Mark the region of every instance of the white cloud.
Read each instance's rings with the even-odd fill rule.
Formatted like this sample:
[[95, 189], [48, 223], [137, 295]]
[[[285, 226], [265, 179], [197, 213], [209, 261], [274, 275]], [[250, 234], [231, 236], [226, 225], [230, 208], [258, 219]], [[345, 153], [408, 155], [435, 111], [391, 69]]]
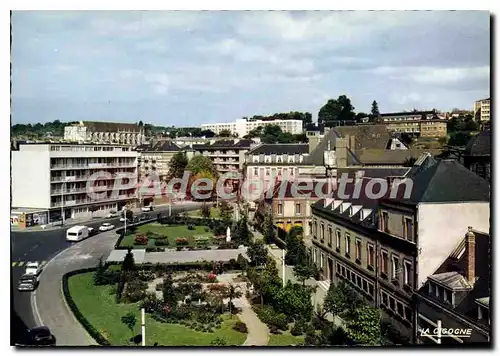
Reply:
[[482, 66], [478, 67], [460, 67], [450, 68], [428, 67], [378, 67], [370, 70], [371, 73], [383, 76], [392, 79], [411, 81], [422, 84], [442, 84], [440, 85], [453, 84], [465, 81], [489, 78], [490, 72], [489, 66]]

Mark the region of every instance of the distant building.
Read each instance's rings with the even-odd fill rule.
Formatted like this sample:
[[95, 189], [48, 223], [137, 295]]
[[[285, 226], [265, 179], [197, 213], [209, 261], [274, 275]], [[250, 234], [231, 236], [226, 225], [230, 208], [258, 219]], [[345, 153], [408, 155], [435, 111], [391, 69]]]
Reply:
[[168, 172], [170, 168], [170, 162], [172, 158], [180, 149], [177, 145], [170, 140], [159, 140], [145, 145], [141, 145], [136, 148], [139, 154], [138, 160], [139, 174], [140, 181], [143, 179], [153, 172], [154, 172], [158, 175], [159, 179], [163, 181], [167, 179]]
[[237, 134], [241, 139], [251, 131], [259, 127], [262, 127], [270, 125], [275, 125], [280, 127], [283, 132], [287, 132], [293, 134], [303, 134], [303, 124], [302, 120], [260, 120], [238, 119], [236, 121], [228, 123], [201, 124], [201, 130], [210, 130], [217, 135], [222, 131], [228, 131], [232, 134]]
[[69, 142], [86, 143], [113, 144], [139, 145], [146, 141], [143, 130], [136, 124], [125, 123], [105, 122], [81, 121], [79, 123], [69, 125], [64, 128], [64, 140]]
[[[12, 207], [17, 208], [24, 208], [37, 209], [40, 215], [42, 210], [46, 217], [45, 221], [59, 220], [63, 211], [65, 218], [71, 218], [92, 216], [102, 216], [111, 210], [116, 210], [125, 205], [134, 203], [136, 199], [137, 173], [137, 159], [138, 153], [126, 145], [82, 144], [60, 143], [20, 143], [18, 149], [12, 151]], [[122, 188], [115, 185], [115, 178], [122, 172], [132, 177]], [[105, 193], [103, 197], [95, 198], [88, 195], [91, 190], [97, 193]], [[92, 212], [91, 207], [98, 211]]]
[[486, 124], [490, 122], [490, 98], [485, 98], [487, 99], [482, 99], [475, 102], [474, 105], [474, 117], [478, 123], [479, 122], [482, 125]]
[[381, 120], [391, 132], [400, 133], [405, 133], [416, 136], [425, 137], [447, 137], [447, 121], [444, 116], [434, 111], [415, 111], [413, 112], [385, 113], [380, 115]]

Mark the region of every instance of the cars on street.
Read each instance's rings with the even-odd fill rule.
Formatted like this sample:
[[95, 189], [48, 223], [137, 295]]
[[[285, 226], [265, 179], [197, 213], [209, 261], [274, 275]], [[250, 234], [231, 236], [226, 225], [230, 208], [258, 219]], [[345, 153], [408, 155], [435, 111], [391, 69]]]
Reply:
[[30, 292], [35, 290], [37, 288], [39, 281], [37, 275], [30, 274], [26, 274], [21, 276], [18, 282], [17, 290], [23, 292], [21, 291], [26, 291]]
[[68, 241], [77, 242], [75, 241], [80, 241], [92, 235], [93, 235], [94, 229], [86, 226], [73, 226], [67, 230], [66, 236], [66, 240]]
[[105, 217], [109, 219], [110, 218], [114, 218], [118, 217], [118, 213], [115, 211], [110, 211]]
[[39, 275], [41, 272], [42, 271], [42, 267], [40, 263], [36, 262], [28, 262], [26, 265], [25, 274], [28, 275]]
[[56, 345], [56, 339], [47, 326], [39, 326], [41, 327], [36, 327], [28, 330], [28, 345], [37, 346], [52, 346]]
[[116, 227], [115, 226], [109, 223], [104, 223], [99, 227], [99, 231], [107, 231], [112, 230]]
[[149, 212], [154, 210], [154, 206], [153, 205], [150, 205], [148, 206], [143, 207], [140, 209], [144, 212]]

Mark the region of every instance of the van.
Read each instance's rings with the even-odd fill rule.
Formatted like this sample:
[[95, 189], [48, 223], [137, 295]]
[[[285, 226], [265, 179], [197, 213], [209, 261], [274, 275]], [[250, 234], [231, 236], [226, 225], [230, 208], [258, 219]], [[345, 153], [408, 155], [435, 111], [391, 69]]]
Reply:
[[74, 226], [67, 230], [66, 239], [68, 241], [80, 241], [90, 236], [89, 228], [86, 226]]

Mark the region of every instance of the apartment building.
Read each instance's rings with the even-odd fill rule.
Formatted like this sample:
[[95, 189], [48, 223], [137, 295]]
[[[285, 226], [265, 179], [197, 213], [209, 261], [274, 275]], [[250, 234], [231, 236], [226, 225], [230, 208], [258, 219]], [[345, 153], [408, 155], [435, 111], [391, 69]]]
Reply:
[[303, 134], [303, 124], [302, 120], [260, 120], [238, 119], [236, 121], [228, 123], [201, 124], [201, 130], [212, 130], [217, 136], [222, 131], [230, 131], [232, 135], [237, 134], [241, 139], [251, 131], [259, 127], [264, 127], [268, 125], [275, 125], [280, 127], [283, 132], [287, 132], [293, 134]]
[[138, 158], [139, 178], [140, 181], [149, 176], [153, 172], [157, 174], [160, 180], [165, 181], [167, 178], [170, 167], [170, 162], [172, 158], [180, 149], [177, 145], [170, 140], [159, 140], [146, 145], [141, 145], [136, 148], [136, 150], [139, 154]]
[[262, 144], [248, 151], [245, 157], [245, 176], [249, 179], [257, 179], [266, 182], [273, 182], [277, 179], [282, 180], [293, 180], [298, 174], [298, 167], [302, 165], [309, 152], [308, 144]]
[[[467, 231], [456, 246], [449, 253], [434, 273], [428, 277], [427, 282], [415, 293], [418, 313], [417, 324], [417, 343], [430, 344], [459, 345], [473, 343], [490, 343], [490, 313], [489, 302], [491, 290], [491, 239], [489, 233], [477, 230], [472, 227], [468, 227]], [[433, 332], [438, 326], [439, 321], [442, 328], [467, 331], [471, 334], [462, 335], [437, 335]]]
[[134, 146], [142, 144], [145, 140], [144, 132], [138, 125], [129, 123], [101, 122], [85, 121], [81, 121], [78, 123], [69, 125], [64, 128], [64, 140], [69, 142], [86, 143], [113, 144], [125, 144]]
[[470, 139], [465, 149], [462, 154], [462, 158], [464, 166], [485, 179], [491, 182], [491, 130], [485, 130]]
[[[352, 195], [355, 184], [350, 187], [351, 199], [342, 199], [338, 196], [329, 201], [321, 200], [312, 206], [312, 245], [310, 249], [310, 258], [320, 268], [327, 283], [343, 280], [347, 282], [367, 300], [383, 310], [383, 319], [391, 323], [407, 342], [416, 340], [416, 309], [413, 293], [421, 288], [462, 238], [461, 226], [455, 221], [489, 230], [490, 196], [488, 183], [455, 161], [437, 161], [429, 155], [423, 155], [404, 176], [405, 180], [392, 198], [390, 191], [376, 199], [370, 199], [365, 189], [371, 181], [382, 185], [384, 180], [390, 186], [395, 177], [390, 177], [386, 180], [362, 179], [360, 192], [357, 197]], [[401, 196], [409, 188], [409, 195]]]
[[[64, 211], [64, 218], [73, 218], [92, 215], [101, 216], [110, 211], [119, 209], [126, 204], [133, 203], [136, 198], [137, 172], [137, 161], [138, 153], [126, 145], [74, 144], [66, 143], [35, 143], [31, 144], [20, 144], [18, 150], [12, 151], [11, 175], [12, 195], [12, 207], [17, 208], [35, 208], [47, 215], [46, 221], [59, 220]], [[119, 179], [122, 174], [126, 174], [127, 178]], [[101, 194], [94, 196], [92, 192]]]
[[245, 159], [245, 155], [251, 148], [254, 144], [252, 140], [242, 139], [229, 139], [216, 141], [210, 144], [198, 145], [192, 145], [191, 149], [194, 155], [203, 155], [210, 158], [219, 174], [227, 174], [231, 172], [238, 173], [243, 173]]
[[440, 115], [435, 111], [417, 111], [413, 112], [409, 112], [389, 113], [381, 114], [381, 120], [391, 132], [400, 133], [405, 133], [422, 137], [434, 137], [438, 138], [447, 136], [447, 121], [444, 116]]
[[489, 123], [490, 121], [490, 98], [487, 98], [476, 101], [474, 104], [474, 117], [478, 122], [482, 124]]

